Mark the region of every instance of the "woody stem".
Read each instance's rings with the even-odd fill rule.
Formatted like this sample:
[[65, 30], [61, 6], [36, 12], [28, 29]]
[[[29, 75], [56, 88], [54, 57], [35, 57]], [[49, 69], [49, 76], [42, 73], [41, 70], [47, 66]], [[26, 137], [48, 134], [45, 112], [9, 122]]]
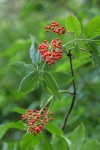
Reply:
[[72, 101], [68, 111], [65, 115], [64, 121], [62, 125], [62, 130], [64, 130], [67, 122], [70, 114], [74, 106], [75, 101], [76, 97], [76, 88], [74, 76], [73, 66], [72, 61], [72, 57], [71, 50], [70, 48], [69, 52], [65, 51], [67, 56], [69, 57], [70, 65], [71, 74], [72, 78], [72, 82], [73, 90], [72, 97]]

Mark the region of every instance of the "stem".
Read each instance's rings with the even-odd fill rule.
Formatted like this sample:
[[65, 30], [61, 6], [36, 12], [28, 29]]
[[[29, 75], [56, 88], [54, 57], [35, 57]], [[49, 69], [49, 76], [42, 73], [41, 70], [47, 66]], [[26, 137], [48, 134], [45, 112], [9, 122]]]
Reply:
[[73, 43], [77, 41], [86, 41], [95, 42], [99, 40], [97, 40], [85, 39], [75, 39], [73, 40], [68, 42], [63, 45], [64, 46], [66, 46]]
[[84, 51], [90, 53], [92, 52], [83, 48], [80, 48], [81, 51]]
[[42, 67], [42, 71], [43, 71], [46, 64], [45, 62]]
[[[41, 109], [40, 112], [44, 109], [53, 98], [53, 95], [51, 95], [47, 101]], [[63, 93], [67, 93], [71, 95], [72, 95], [74, 94], [69, 91], [65, 90], [61, 90], [58, 92]]]
[[50, 97], [41, 109], [40, 112], [41, 114], [41, 112], [47, 105], [52, 99], [53, 97], [53, 95], [51, 96]]
[[[40, 114], [41, 112], [48, 104], [49, 102], [50, 104], [50, 102], [53, 98], [55, 96], [51, 95], [42, 108], [41, 107]], [[71, 91], [63, 90], [58, 91], [61, 93], [67, 93], [73, 96], [73, 93], [69, 92]]]
[[37, 67], [37, 71], [38, 69], [38, 63], [36, 67]]
[[69, 91], [65, 90], [61, 90], [58, 92], [63, 93], [68, 93], [68, 94], [72, 95], [74, 94]]
[[72, 82], [73, 90], [72, 97], [72, 101], [68, 111], [65, 115], [64, 121], [62, 125], [62, 130], [64, 130], [68, 119], [71, 112], [74, 106], [76, 95], [76, 87], [74, 77], [74, 73], [73, 68], [72, 59], [71, 48], [69, 51], [69, 53], [68, 53], [65, 51], [67, 55], [68, 56], [70, 61], [70, 65], [71, 75], [73, 79]]

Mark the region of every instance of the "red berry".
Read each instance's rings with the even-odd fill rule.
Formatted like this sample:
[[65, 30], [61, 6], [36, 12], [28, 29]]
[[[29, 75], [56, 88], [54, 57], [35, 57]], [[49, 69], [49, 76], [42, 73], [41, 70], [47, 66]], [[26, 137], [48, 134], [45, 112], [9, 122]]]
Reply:
[[53, 119], [54, 118], [50, 118], [48, 119], [52, 121]]
[[65, 30], [62, 30], [62, 34], [66, 33], [65, 32]]
[[45, 110], [48, 110], [48, 107], [45, 107]]
[[48, 113], [51, 115], [53, 115], [53, 112]]

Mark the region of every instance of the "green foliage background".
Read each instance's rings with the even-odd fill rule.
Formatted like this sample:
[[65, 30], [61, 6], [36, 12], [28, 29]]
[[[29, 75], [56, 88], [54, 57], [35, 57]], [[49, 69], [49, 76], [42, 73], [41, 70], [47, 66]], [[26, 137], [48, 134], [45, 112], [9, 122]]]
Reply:
[[[48, 24], [51, 21], [59, 18], [62, 19], [71, 14], [75, 15], [81, 22], [83, 26], [92, 18], [95, 16], [100, 15], [100, 1], [98, 0], [63, 0], [41, 0], [36, 1], [34, 0], [6, 0], [0, 2], [0, 115], [0, 120], [1, 124], [12, 122], [17, 122], [17, 129], [12, 129], [15, 126], [14, 123], [10, 124], [10, 127], [1, 127], [0, 133], [9, 128], [11, 128], [10, 130], [8, 130], [1, 140], [0, 144], [1, 150], [14, 150], [25, 149], [23, 146], [23, 141], [26, 141], [22, 137], [24, 132], [18, 129], [22, 127], [20, 127], [20, 122], [18, 122], [21, 118], [20, 114], [16, 113], [15, 107], [20, 107], [25, 109], [29, 109], [40, 108], [40, 103], [41, 103], [41, 107], [48, 97], [48, 93], [43, 93], [43, 92], [40, 86], [36, 88], [36, 90], [27, 94], [22, 94], [18, 92], [18, 87], [23, 75], [27, 74], [29, 69], [23, 70], [15, 64], [13, 68], [13, 63], [19, 61], [23, 61], [28, 64], [32, 63], [29, 54], [29, 50], [31, 45], [30, 34], [34, 36], [37, 43], [41, 43], [47, 36], [45, 36], [44, 26]], [[80, 124], [80, 121], [84, 123], [86, 130], [86, 139], [100, 139], [100, 89], [100, 65], [93, 65], [89, 59], [89, 55], [82, 52], [80, 58], [74, 61], [75, 76], [77, 87], [77, 98], [75, 106], [73, 111], [69, 119], [67, 128], [65, 134], [72, 132], [74, 128]], [[59, 62], [55, 67], [51, 67], [51, 72], [57, 81], [59, 81], [59, 86], [68, 89], [70, 86], [70, 78], [68, 77], [66, 80], [67, 74], [64, 78], [59, 74], [55, 74], [53, 70], [63, 73], [65, 72], [70, 73], [69, 62], [66, 58]], [[69, 95], [64, 94], [61, 102], [59, 101], [55, 101], [51, 109], [55, 112], [54, 118], [57, 123], [61, 126], [62, 118], [67, 110], [71, 100]], [[71, 41], [69, 40], [74, 38], [68, 34], [66, 37], [66, 41]], [[17, 67], [20, 71], [16, 73], [14, 68]], [[63, 84], [66, 81], [69, 85]], [[82, 150], [86, 149], [85, 145]], [[99, 54], [100, 52], [99, 46], [98, 46]], [[30, 65], [30, 70], [33, 69]], [[84, 43], [80, 43], [81, 46]], [[43, 99], [42, 104], [41, 102], [42, 98]], [[100, 45], [100, 42], [97, 43]], [[42, 138], [45, 140], [45, 137]], [[28, 137], [25, 138], [28, 139]]]

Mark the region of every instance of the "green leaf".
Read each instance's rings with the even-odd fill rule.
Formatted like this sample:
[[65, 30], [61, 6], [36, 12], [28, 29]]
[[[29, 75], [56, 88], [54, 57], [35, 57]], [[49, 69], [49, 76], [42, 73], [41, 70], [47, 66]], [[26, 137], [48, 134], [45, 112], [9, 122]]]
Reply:
[[69, 148], [71, 150], [80, 150], [81, 147], [84, 141], [85, 135], [85, 129], [83, 124], [82, 124], [76, 128], [68, 137], [68, 138], [71, 142], [71, 144]]
[[72, 80], [72, 79], [71, 75], [65, 72], [57, 72], [53, 73], [53, 75], [56, 80], [58, 85], [60, 86], [65, 85], [71, 82]]
[[42, 80], [40, 82], [40, 86], [42, 87], [43, 91], [41, 97], [41, 99], [40, 108], [44, 106], [43, 105], [46, 103], [49, 103], [50, 101], [49, 102], [51, 95], [53, 99], [53, 97], [52, 93], [50, 93], [49, 89], [47, 87], [46, 83]]
[[23, 114], [27, 111], [25, 109], [18, 107], [14, 107], [13, 111], [19, 113], [19, 114]]
[[10, 48], [9, 48], [2, 53], [0, 53], [0, 57], [10, 57], [15, 55], [13, 54], [16, 54], [20, 49], [21, 51], [29, 48], [31, 41], [29, 39], [23, 40], [25, 39], [19, 39], [13, 43]]
[[55, 80], [52, 75], [51, 75], [47, 72], [43, 72], [43, 77], [44, 81], [47, 85], [48, 87], [52, 92], [58, 99], [61, 99], [60, 96], [58, 89], [57, 84]]
[[85, 44], [89, 51], [91, 51], [92, 55], [91, 59], [92, 59], [93, 64], [98, 66], [99, 68], [100, 62], [100, 56], [96, 46], [94, 43], [85, 43]]
[[46, 135], [41, 132], [41, 134], [40, 132], [38, 136], [40, 137], [40, 143], [41, 145], [40, 144], [41, 150], [53, 150], [53, 148], [50, 142], [50, 141]]
[[17, 121], [19, 122], [13, 122], [1, 125], [0, 126], [0, 139], [3, 137], [10, 128], [14, 128], [23, 130], [23, 125], [21, 121]]
[[97, 16], [95, 17], [91, 20], [90, 21], [86, 26], [84, 30], [84, 36], [87, 38], [96, 38], [94, 37], [100, 36], [100, 16]]
[[40, 56], [39, 51], [35, 49], [35, 45], [34, 38], [35, 37], [31, 36], [32, 44], [30, 50], [30, 56], [32, 60], [32, 62], [34, 65], [38, 64]]
[[68, 144], [66, 139], [64, 137], [63, 135], [63, 137], [59, 137], [59, 150], [69, 150]]
[[49, 123], [45, 125], [46, 130], [47, 130], [51, 133], [59, 136], [63, 136], [63, 132], [59, 126], [55, 123], [54, 124], [54, 120], [52, 123]]
[[100, 56], [98, 51], [95, 45], [94, 46], [93, 44], [89, 46], [92, 48], [92, 56], [95, 63], [96, 64], [97, 64], [99, 68], [100, 64]]
[[23, 93], [27, 93], [35, 89], [36, 85], [37, 84], [39, 80], [40, 72], [38, 71], [35, 71], [31, 72], [24, 77], [21, 82], [19, 86], [19, 90], [17, 90]]
[[24, 130], [23, 123], [22, 121], [17, 121], [19, 122], [12, 122], [8, 124], [8, 129], [13, 128], [17, 129]]
[[96, 140], [90, 140], [88, 141], [83, 145], [81, 150], [100, 150], [100, 142], [99, 142]]
[[12, 67], [18, 74], [23, 75], [28, 74], [30, 72], [35, 70], [34, 66], [30, 64], [26, 64], [25, 62], [16, 61], [18, 62], [16, 62], [10, 65], [12, 66]]
[[54, 150], [69, 150], [69, 149], [66, 138], [63, 136], [62, 137], [53, 135], [52, 139], [52, 143]]
[[75, 54], [77, 59], [79, 59], [80, 55], [80, 49], [78, 45], [76, 43], [75, 45]]
[[0, 125], [0, 139], [4, 136], [8, 129], [9, 129], [8, 124], [3, 124], [5, 125]]
[[69, 32], [73, 32], [77, 35], [75, 36], [79, 36], [81, 33], [81, 26], [79, 20], [74, 16], [71, 15], [67, 17], [66, 20], [65, 24], [66, 26], [66, 30]]
[[21, 140], [20, 145], [22, 150], [29, 150], [33, 148], [35, 147], [33, 146], [35, 146], [39, 143], [39, 139], [37, 135], [36, 138], [33, 134], [27, 133], [28, 134], [24, 134]]
[[33, 11], [34, 13], [35, 7], [34, 2], [32, 1], [28, 2], [30, 3], [25, 4], [23, 8], [22, 9], [21, 14], [20, 12], [20, 16], [22, 20], [27, 18], [28, 16], [32, 15]]

